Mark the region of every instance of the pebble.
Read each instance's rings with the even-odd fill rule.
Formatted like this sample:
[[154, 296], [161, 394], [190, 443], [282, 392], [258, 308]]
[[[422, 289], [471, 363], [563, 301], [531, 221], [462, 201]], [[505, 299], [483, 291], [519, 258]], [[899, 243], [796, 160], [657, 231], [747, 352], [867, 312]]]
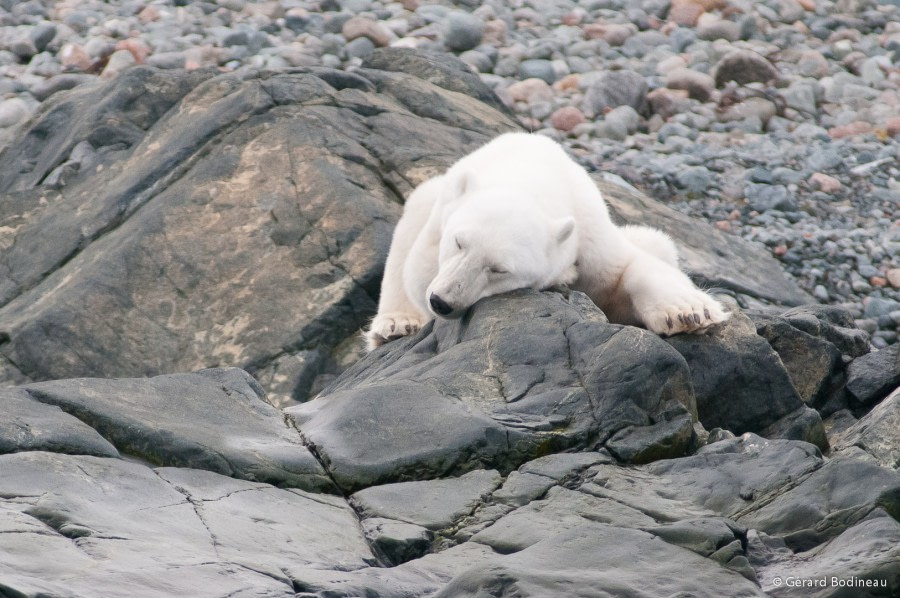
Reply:
[[346, 40], [351, 41], [360, 37], [365, 37], [372, 41], [376, 47], [384, 47], [389, 45], [393, 41], [397, 39], [396, 35], [384, 25], [374, 20], [365, 17], [355, 16], [346, 21], [342, 27], [342, 34]]
[[459, 52], [473, 49], [481, 43], [485, 28], [483, 20], [469, 13], [462, 11], [454, 11], [447, 15], [443, 28], [444, 44], [450, 50]]
[[642, 108], [646, 100], [648, 85], [646, 79], [641, 75], [633, 71], [623, 70], [603, 72], [590, 84], [585, 94], [584, 105], [584, 112], [589, 115], [603, 114], [606, 109], [612, 108], [623, 105], [628, 105], [638, 110]]
[[586, 119], [581, 111], [577, 107], [571, 106], [566, 106], [554, 111], [550, 118], [552, 126], [556, 129], [567, 133], [571, 131], [577, 126], [586, 122]]
[[551, 61], [543, 59], [529, 59], [521, 62], [518, 69], [519, 78], [523, 79], [536, 78], [544, 81], [549, 84], [553, 83], [557, 78], [557, 73]]
[[715, 88], [715, 81], [710, 75], [686, 68], [675, 68], [666, 75], [665, 86], [670, 89], [684, 90], [688, 92], [688, 96], [701, 102], [709, 101]]
[[[865, 0], [646, 0], [635, 4], [624, 0], [527, 0], [433, 4], [414, 0], [270, 0], [143, 1], [121, 0], [30, 0], [26, 3], [0, 3], [0, 123], [22, 123], [49, 98], [140, 63], [164, 69], [212, 67], [224, 71], [246, 68], [326, 67], [353, 70], [378, 47], [393, 46], [452, 52], [478, 73], [529, 129], [555, 135], [598, 170], [623, 179], [653, 197], [724, 232], [765, 244], [815, 300], [845, 306], [861, 318], [866, 300], [900, 301], [900, 69], [900, 3]], [[895, 320], [884, 315], [871, 318], [874, 345], [897, 343]]]
[[842, 187], [840, 180], [836, 178], [823, 173], [817, 172], [810, 176], [809, 182], [812, 187], [827, 193], [832, 194], [840, 190]]
[[777, 78], [778, 74], [777, 70], [767, 59], [752, 51], [737, 49], [724, 56], [714, 67], [713, 76], [717, 87], [723, 87], [728, 81], [733, 81], [741, 85], [756, 82], [764, 83]]
[[16, 125], [27, 119], [30, 115], [30, 111], [25, 101], [19, 98], [11, 98], [0, 102], [0, 128], [8, 128]]

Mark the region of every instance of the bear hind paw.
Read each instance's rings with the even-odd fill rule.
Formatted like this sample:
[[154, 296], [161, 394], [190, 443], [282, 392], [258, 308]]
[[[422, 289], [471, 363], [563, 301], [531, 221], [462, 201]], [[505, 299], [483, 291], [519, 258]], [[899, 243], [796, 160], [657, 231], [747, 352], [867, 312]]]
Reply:
[[689, 300], [676, 300], [669, 304], [661, 305], [647, 311], [643, 320], [648, 329], [662, 336], [670, 336], [678, 334], [693, 334], [704, 333], [710, 328], [727, 320], [731, 316], [724, 309], [720, 303], [702, 291], [697, 290]]

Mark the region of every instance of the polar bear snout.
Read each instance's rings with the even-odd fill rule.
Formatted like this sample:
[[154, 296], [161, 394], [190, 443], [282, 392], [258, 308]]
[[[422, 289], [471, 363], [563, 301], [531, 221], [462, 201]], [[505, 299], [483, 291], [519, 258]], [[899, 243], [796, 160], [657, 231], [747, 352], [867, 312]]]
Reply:
[[432, 293], [429, 299], [429, 303], [431, 308], [435, 314], [441, 317], [450, 317], [454, 310], [446, 301], [444, 301], [441, 297], [434, 293]]

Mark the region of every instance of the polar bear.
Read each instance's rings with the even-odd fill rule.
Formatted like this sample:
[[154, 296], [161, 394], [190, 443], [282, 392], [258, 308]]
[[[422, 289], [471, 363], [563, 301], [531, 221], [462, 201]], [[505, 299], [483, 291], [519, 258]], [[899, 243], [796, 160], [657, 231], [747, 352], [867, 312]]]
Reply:
[[642, 226], [617, 227], [611, 220], [603, 197], [585, 170], [574, 162], [557, 143], [542, 135], [511, 133], [498, 137], [455, 163], [446, 173], [421, 183], [409, 197], [394, 233], [385, 268], [378, 312], [366, 334], [369, 350], [393, 339], [415, 333], [434, 317], [457, 318], [481, 298], [521, 288], [544, 289], [562, 283], [587, 294], [614, 323], [640, 325], [660, 335], [700, 332], [729, 318], [720, 303], [694, 285], [679, 268], [677, 251], [671, 239], [660, 231]]

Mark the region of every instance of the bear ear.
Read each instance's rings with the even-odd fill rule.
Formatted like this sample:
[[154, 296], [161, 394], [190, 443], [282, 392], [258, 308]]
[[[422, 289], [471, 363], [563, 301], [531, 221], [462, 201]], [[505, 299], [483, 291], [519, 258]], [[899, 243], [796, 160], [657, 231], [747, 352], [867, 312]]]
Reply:
[[462, 197], [466, 192], [470, 185], [470, 181], [471, 175], [468, 171], [463, 171], [458, 177], [454, 184], [454, 198]]
[[574, 231], [575, 221], [573, 217], [566, 217], [568, 218], [561, 219], [554, 222], [554, 227], [556, 240], [560, 244], [564, 243], [571, 235]]

